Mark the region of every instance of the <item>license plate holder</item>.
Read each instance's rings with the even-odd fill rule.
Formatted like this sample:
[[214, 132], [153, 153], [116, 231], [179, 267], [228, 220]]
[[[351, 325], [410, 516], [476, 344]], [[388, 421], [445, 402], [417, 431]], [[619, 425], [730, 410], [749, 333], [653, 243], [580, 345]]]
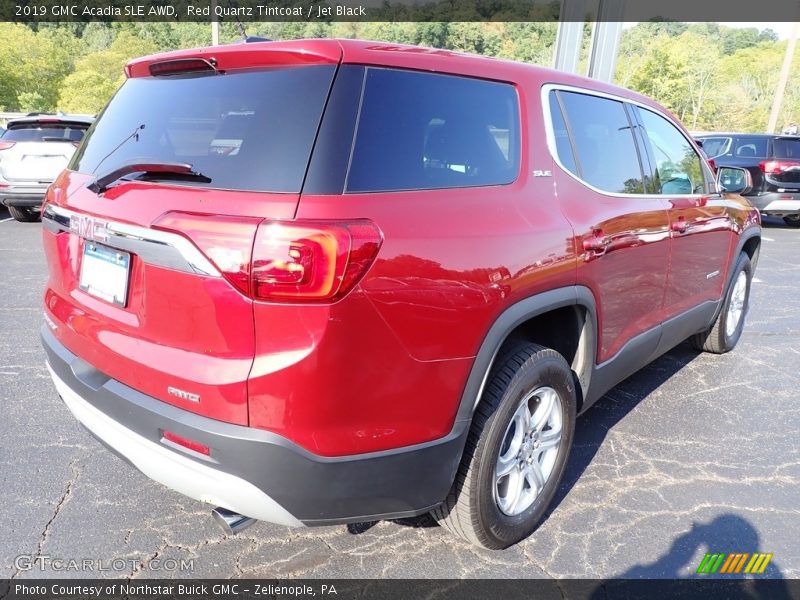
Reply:
[[83, 249], [79, 281], [80, 289], [93, 296], [115, 305], [123, 307], [127, 304], [128, 287], [130, 270], [130, 254], [126, 252], [105, 246], [86, 239]]

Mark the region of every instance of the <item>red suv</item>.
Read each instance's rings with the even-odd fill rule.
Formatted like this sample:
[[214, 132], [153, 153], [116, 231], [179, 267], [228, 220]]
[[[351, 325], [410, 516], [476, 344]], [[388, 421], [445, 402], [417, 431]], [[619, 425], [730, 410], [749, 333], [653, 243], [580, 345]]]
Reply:
[[285, 525], [308, 526], [412, 516], [430, 511], [444, 526], [476, 544], [500, 549], [527, 537], [539, 522], [564, 473], [577, 415], [626, 377], [690, 336], [698, 347], [721, 354], [733, 348], [741, 335], [760, 238], [759, 214], [737, 194], [722, 193], [695, 144], [670, 114], [653, 102], [626, 90], [538, 67], [430, 49], [357, 41], [319, 40], [242, 44], [149, 56], [126, 66], [127, 81], [92, 126], [70, 165], [48, 191], [43, 238], [49, 265], [42, 336], [55, 386], [71, 412], [101, 441], [151, 478], [215, 507], [233, 531], [255, 518]]

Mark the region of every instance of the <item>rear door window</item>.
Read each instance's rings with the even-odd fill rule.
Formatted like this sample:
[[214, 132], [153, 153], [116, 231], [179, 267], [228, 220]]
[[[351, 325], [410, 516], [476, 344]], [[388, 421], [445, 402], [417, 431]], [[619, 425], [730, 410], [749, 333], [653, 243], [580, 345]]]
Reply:
[[560, 161], [566, 169], [575, 174], [578, 172], [573, 149], [571, 144], [569, 132], [567, 128], [556, 92], [554, 91], [550, 93], [550, 107], [553, 126], [553, 132], [557, 155]]
[[641, 107], [638, 111], [649, 141], [655, 163], [655, 192], [659, 194], [672, 195], [688, 195], [706, 193], [707, 183], [703, 167], [703, 161], [690, 143], [677, 127], [665, 118]]
[[347, 192], [374, 192], [425, 189], [457, 188], [508, 184], [515, 180], [519, 171], [520, 144], [518, 98], [513, 85], [463, 77], [381, 68], [367, 68], [362, 104], [346, 188]]
[[561, 91], [557, 92], [565, 110], [577, 156], [577, 171], [573, 171], [559, 152], [559, 158], [565, 167], [591, 186], [606, 192], [624, 194], [644, 194], [644, 188], [642, 172], [630, 122], [622, 102], [610, 99], [579, 93]]
[[211, 179], [209, 183], [184, 183], [212, 188], [295, 193], [300, 192], [319, 123], [335, 70], [330, 64], [251, 70], [231, 71], [226, 74], [131, 78], [125, 83], [102, 114], [76, 154], [70, 167], [80, 172], [102, 174], [130, 161], [144, 161], [189, 163], [197, 171]]
[[733, 152], [734, 156], [745, 158], [749, 157], [766, 158], [767, 156], [767, 138], [736, 138], [734, 150]]

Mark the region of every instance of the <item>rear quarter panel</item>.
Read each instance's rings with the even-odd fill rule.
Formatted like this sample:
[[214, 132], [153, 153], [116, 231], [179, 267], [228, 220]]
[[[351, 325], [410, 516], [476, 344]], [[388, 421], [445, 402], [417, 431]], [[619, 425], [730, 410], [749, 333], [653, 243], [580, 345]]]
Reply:
[[[340, 303], [303, 311], [303, 327], [292, 327], [297, 343], [293, 368], [310, 376], [290, 391], [291, 379], [278, 371], [250, 378], [251, 425], [289, 431], [303, 444], [322, 453], [362, 452], [418, 443], [442, 437], [451, 430], [462, 392], [475, 356], [491, 325], [507, 307], [538, 292], [575, 284], [575, 255], [572, 231], [553, 198], [553, 177], [532, 177], [532, 170], [549, 168], [540, 114], [537, 78], [518, 78], [515, 73], [491, 72], [492, 78], [517, 83], [521, 123], [521, 168], [515, 183], [503, 186], [301, 197], [296, 217], [300, 219], [371, 219], [383, 231], [384, 241], [377, 259], [356, 289]], [[280, 352], [261, 331], [281, 330], [280, 322], [291, 323], [292, 308], [286, 306], [283, 319], [273, 307], [256, 305], [257, 365]]]

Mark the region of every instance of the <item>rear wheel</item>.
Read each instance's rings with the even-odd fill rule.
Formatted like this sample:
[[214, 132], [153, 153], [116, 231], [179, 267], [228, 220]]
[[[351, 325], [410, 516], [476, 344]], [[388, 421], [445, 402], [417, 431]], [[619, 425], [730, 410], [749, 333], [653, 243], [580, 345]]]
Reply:
[[9, 212], [14, 219], [20, 222], [35, 222], [40, 220], [41, 216], [40, 211], [32, 208], [22, 207], [7, 206]]
[[784, 223], [790, 226], [796, 227], [800, 227], [800, 214], [793, 215], [788, 215], [783, 217]]
[[707, 352], [718, 354], [726, 353], [735, 347], [742, 333], [746, 314], [749, 306], [749, 297], [752, 275], [752, 267], [748, 256], [743, 252], [739, 257], [720, 312], [711, 328], [704, 332], [693, 336], [692, 343], [695, 348]]
[[553, 350], [529, 343], [518, 343], [493, 368], [484, 393], [474, 416], [461, 465], [452, 489], [442, 506], [433, 511], [434, 518], [445, 528], [474, 544], [491, 549], [505, 548], [526, 538], [534, 531], [552, 499], [563, 475], [573, 436], [576, 410], [576, 398], [572, 372], [563, 357]]

